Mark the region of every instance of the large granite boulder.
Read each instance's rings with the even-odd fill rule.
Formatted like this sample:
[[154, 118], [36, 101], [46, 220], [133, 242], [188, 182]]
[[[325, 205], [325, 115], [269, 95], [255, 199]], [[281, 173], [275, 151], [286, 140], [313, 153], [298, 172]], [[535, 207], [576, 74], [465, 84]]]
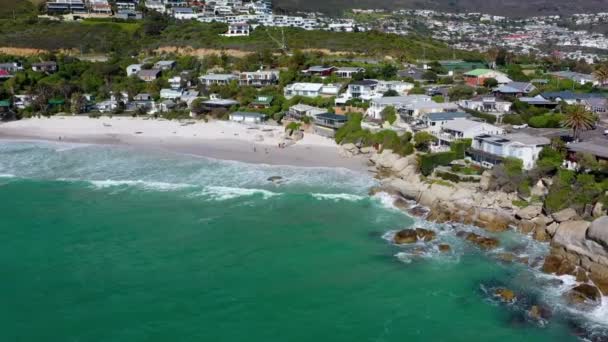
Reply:
[[540, 205], [530, 205], [526, 207], [521, 209], [516, 212], [516, 217], [517, 217], [524, 220], [530, 220], [542, 214], [542, 206]]
[[542, 181], [543, 180], [539, 180], [534, 187], [533, 186], [530, 193], [533, 196], [543, 197], [548, 194], [548, 190], [547, 188]]
[[480, 183], [480, 188], [485, 191], [489, 190], [489, 189], [491, 185], [492, 177], [492, 173], [489, 171], [484, 171], [481, 176]]
[[474, 221], [474, 224], [491, 232], [502, 232], [508, 230], [511, 223], [511, 219], [509, 216], [499, 212], [500, 211], [493, 210], [479, 209], [477, 217]]
[[574, 275], [576, 270], [576, 266], [571, 261], [566, 258], [560, 256], [554, 255], [548, 255], [545, 259], [544, 263], [542, 267], [542, 271], [548, 274], [552, 274], [561, 275], [570, 274]]
[[554, 236], [556, 232], [559, 227], [559, 223], [555, 222], [553, 222], [547, 226], [547, 231], [552, 238]]
[[597, 202], [594, 206], [592, 211], [592, 215], [593, 217], [598, 218], [604, 215], [605, 215], [605, 210], [602, 202]]
[[529, 220], [525, 219], [527, 220], [522, 220], [518, 222], [517, 229], [520, 233], [524, 234], [528, 234], [534, 231], [537, 225], [533, 222]]
[[409, 156], [400, 158], [395, 161], [392, 166], [392, 170], [397, 173], [399, 173], [408, 167], [411, 166], [415, 169], [416, 167], [417, 159], [415, 155], [411, 155]]
[[575, 220], [578, 216], [575, 210], [571, 208], [567, 208], [552, 214], [552, 218], [557, 222], [559, 223], [571, 220]]
[[601, 294], [597, 287], [589, 284], [580, 284], [565, 294], [567, 299], [571, 304], [579, 306], [584, 305], [589, 308], [597, 306], [601, 303]]
[[608, 216], [603, 216], [593, 221], [588, 230], [587, 231], [587, 238], [594, 241], [604, 247], [608, 249]]
[[580, 221], [573, 221], [561, 222], [552, 239], [552, 244], [562, 246], [568, 250], [574, 251], [578, 251], [584, 248], [585, 245], [587, 229], [589, 228], [590, 222], [578, 220]]
[[394, 153], [390, 150], [384, 150], [379, 156], [377, 160], [377, 165], [384, 168], [388, 169], [392, 169], [392, 168], [396, 161], [400, 159], [400, 156]]

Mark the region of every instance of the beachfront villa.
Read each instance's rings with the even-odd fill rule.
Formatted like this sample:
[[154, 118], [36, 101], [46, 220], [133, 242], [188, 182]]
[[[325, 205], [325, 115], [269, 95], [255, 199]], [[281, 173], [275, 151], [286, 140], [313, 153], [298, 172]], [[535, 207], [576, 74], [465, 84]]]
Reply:
[[467, 118], [457, 118], [444, 123], [441, 131], [437, 136], [441, 145], [448, 145], [455, 140], [464, 139], [472, 139], [475, 137], [482, 135], [499, 135], [504, 134], [504, 129], [484, 122], [474, 121]]
[[289, 99], [296, 96], [313, 97], [325, 97], [336, 96], [340, 89], [340, 85], [329, 84], [301, 82], [287, 85], [284, 89], [284, 96]]
[[349, 119], [344, 115], [340, 115], [329, 113], [325, 113], [314, 116], [314, 122], [315, 124], [314, 129], [314, 133], [323, 136], [329, 137], [333, 137], [336, 131], [346, 123]]
[[262, 122], [266, 119], [266, 115], [261, 113], [251, 112], [242, 112], [238, 111], [240, 112], [235, 112], [230, 114], [229, 116], [229, 120], [231, 121], [248, 124], [258, 124]]
[[473, 160], [481, 164], [485, 167], [489, 167], [500, 163], [504, 158], [513, 157], [522, 160], [524, 169], [528, 170], [533, 169], [542, 149], [550, 144], [549, 138], [533, 136], [522, 133], [514, 133], [516, 134], [497, 135], [485, 134], [479, 135], [473, 138], [472, 145], [468, 153]]

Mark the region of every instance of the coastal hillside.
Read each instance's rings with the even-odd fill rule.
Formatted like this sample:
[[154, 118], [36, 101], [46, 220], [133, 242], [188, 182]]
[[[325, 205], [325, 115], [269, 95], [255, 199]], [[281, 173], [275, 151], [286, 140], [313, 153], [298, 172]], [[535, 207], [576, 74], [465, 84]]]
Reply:
[[165, 17], [152, 15], [139, 22], [118, 21], [110, 19], [94, 19], [77, 22], [59, 22], [27, 16], [22, 16], [15, 19], [0, 19], [0, 47], [31, 48], [53, 51], [60, 50], [75, 50], [86, 53], [103, 53], [112, 52], [124, 55], [137, 54], [143, 50], [169, 47], [173, 48], [256, 51], [269, 50], [279, 51], [279, 46], [274, 40], [284, 34], [287, 49], [315, 49], [327, 52], [363, 54], [381, 56], [390, 56], [404, 60], [420, 58], [424, 55], [430, 58], [446, 58], [454, 56], [461, 58], [479, 58], [479, 54], [474, 52], [455, 51], [440, 41], [414, 35], [404, 36], [375, 32], [350, 33], [346, 32], [308, 31], [292, 28], [281, 30], [273, 28], [255, 30], [249, 37], [235, 37], [229, 38], [221, 36], [227, 29], [227, 25], [220, 23], [202, 23], [194, 21], [175, 21]]
[[346, 10], [355, 8], [396, 9], [400, 8], [409, 9], [423, 9], [462, 12], [479, 12], [512, 17], [528, 17], [542, 15], [579, 13], [584, 12], [594, 12], [604, 10], [608, 4], [607, 0], [570, 1], [562, 0], [532, 0], [528, 1], [518, 0], [490, 0], [486, 1], [476, 0], [431, 0], [427, 1], [415, 0], [274, 0], [273, 4], [277, 8], [289, 11], [320, 11], [328, 13], [338, 14]]

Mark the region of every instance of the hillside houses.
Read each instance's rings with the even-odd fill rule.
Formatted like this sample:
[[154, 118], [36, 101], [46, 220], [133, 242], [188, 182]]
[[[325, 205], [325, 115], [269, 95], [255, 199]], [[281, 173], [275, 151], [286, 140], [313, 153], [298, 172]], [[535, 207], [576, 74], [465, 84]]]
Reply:
[[199, 79], [201, 83], [202, 84], [208, 87], [214, 85], [226, 85], [233, 81], [236, 81], [240, 78], [236, 75], [232, 74], [206, 74], [208, 75], [201, 76]]
[[278, 84], [279, 80], [279, 70], [257, 70], [259, 71], [247, 72], [241, 72], [239, 76], [239, 81], [240, 85], [245, 86], [263, 87]]
[[303, 82], [296, 83], [290, 84], [284, 87], [284, 96], [289, 99], [295, 96], [314, 97], [329, 97], [338, 95], [340, 88], [340, 86], [332, 84], [313, 83]]
[[483, 86], [485, 85], [485, 81], [489, 79], [494, 79], [500, 84], [507, 84], [513, 81], [504, 73], [499, 71], [488, 69], [475, 69], [464, 74], [463, 76], [466, 84], [474, 87]]

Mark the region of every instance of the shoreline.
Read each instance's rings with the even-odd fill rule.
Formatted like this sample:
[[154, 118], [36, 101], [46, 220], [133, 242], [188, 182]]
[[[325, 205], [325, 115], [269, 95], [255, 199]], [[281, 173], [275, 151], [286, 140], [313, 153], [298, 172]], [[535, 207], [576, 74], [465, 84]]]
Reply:
[[193, 120], [181, 121], [146, 119], [122, 117], [104, 117], [97, 119], [85, 117], [53, 117], [44, 119], [34, 118], [0, 124], [0, 140], [9, 141], [38, 141], [103, 145], [131, 147], [151, 151], [159, 151], [222, 160], [237, 161], [246, 163], [285, 166], [342, 168], [363, 173], [368, 173], [367, 161], [366, 157], [347, 158], [340, 155], [338, 146], [333, 140], [306, 132], [303, 139], [295, 144], [286, 148], [278, 148], [283, 127], [279, 126], [260, 125], [250, 126], [233, 122], [213, 121], [205, 123]]

